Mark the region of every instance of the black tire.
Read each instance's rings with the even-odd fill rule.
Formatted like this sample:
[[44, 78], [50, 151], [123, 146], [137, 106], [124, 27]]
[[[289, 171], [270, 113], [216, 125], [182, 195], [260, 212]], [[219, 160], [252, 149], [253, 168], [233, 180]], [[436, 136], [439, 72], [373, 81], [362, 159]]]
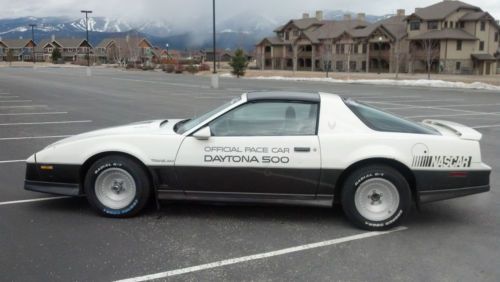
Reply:
[[[104, 216], [117, 218], [132, 217], [141, 211], [148, 202], [151, 192], [151, 183], [147, 173], [141, 164], [134, 160], [120, 155], [109, 155], [94, 162], [87, 171], [84, 181], [84, 187], [87, 199], [93, 208], [100, 214]], [[120, 173], [127, 172], [130, 177], [127, 178], [135, 184], [135, 193], [129, 191], [131, 200], [128, 205], [128, 199], [122, 202], [127, 206], [117, 208], [104, 204], [99, 198], [103, 199], [102, 192], [98, 192], [96, 181], [101, 174], [106, 173], [109, 175], [113, 171]], [[110, 197], [108, 201], [112, 201]], [[109, 204], [115, 204], [112, 202]], [[104, 178], [106, 174], [102, 177]], [[133, 189], [128, 190], [133, 191]]]
[[[360, 228], [367, 230], [386, 230], [398, 226], [407, 215], [411, 208], [411, 193], [409, 185], [404, 176], [395, 169], [391, 167], [383, 165], [370, 165], [356, 170], [349, 175], [344, 182], [341, 193], [341, 201], [344, 212], [351, 223]], [[378, 187], [376, 183], [392, 183], [392, 188], [389, 184], [390, 195], [386, 195], [386, 199], [394, 199], [393, 195], [396, 193], [399, 198], [399, 203], [395, 200], [388, 201], [391, 208], [386, 211], [378, 213], [370, 213], [369, 209], [378, 204], [382, 204], [383, 198], [383, 194], [377, 194], [377, 188], [374, 189], [370, 187]], [[368, 208], [364, 208], [362, 202], [366, 191], [371, 194], [366, 201], [371, 203]], [[381, 220], [375, 220], [362, 215], [362, 213], [368, 213], [374, 217], [384, 217], [389, 215], [384, 215], [385, 212], [392, 215], [386, 218], [381, 218]], [[362, 187], [358, 195], [358, 200], [359, 210], [356, 204], [356, 192]]]

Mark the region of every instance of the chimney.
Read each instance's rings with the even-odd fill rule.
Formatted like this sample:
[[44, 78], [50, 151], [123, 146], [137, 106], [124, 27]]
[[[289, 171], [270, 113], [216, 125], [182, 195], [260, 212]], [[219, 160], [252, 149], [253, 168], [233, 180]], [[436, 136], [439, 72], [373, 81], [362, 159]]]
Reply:
[[52, 42], [55, 41], [55, 34], [52, 34], [51, 36], [51, 40]]
[[397, 16], [400, 17], [404, 17], [405, 15], [405, 9], [398, 9], [397, 12]]
[[351, 14], [344, 14], [343, 20], [350, 21], [351, 19]]
[[358, 13], [357, 16], [357, 20], [360, 21], [365, 21], [365, 13]]
[[303, 13], [302, 18], [305, 19], [309, 18], [309, 13]]
[[316, 12], [316, 19], [320, 21], [324, 20], [323, 19], [323, 11], [319, 10], [317, 11]]

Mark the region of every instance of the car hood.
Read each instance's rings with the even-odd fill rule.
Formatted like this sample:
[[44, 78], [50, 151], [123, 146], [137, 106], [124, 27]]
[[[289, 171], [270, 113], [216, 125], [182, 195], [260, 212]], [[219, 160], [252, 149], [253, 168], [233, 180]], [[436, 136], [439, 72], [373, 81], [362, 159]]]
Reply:
[[142, 135], [149, 134], [172, 135], [176, 134], [173, 128], [176, 123], [183, 119], [161, 119], [159, 120], [153, 120], [137, 122], [125, 125], [101, 129], [79, 134], [63, 139], [52, 144], [46, 147], [50, 147], [84, 139], [106, 136], [117, 135]]

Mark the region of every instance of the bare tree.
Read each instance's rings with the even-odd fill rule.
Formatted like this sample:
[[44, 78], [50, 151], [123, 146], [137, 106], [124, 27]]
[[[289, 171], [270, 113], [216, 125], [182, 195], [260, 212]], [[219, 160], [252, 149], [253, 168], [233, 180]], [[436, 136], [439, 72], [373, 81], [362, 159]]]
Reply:
[[435, 59], [439, 58], [439, 41], [437, 40], [429, 39], [425, 39], [421, 41], [422, 43], [423, 50], [425, 51], [425, 58], [427, 70], [427, 74], [429, 80], [430, 79], [430, 75], [432, 63]]
[[12, 62], [14, 59], [14, 51], [12, 49], [8, 49], [7, 53], [6, 54], [6, 58], [9, 63], [9, 66], [12, 66]]
[[350, 64], [351, 56], [353, 45], [352, 43], [348, 44], [344, 44], [347, 46], [346, 55], [347, 53], [347, 67], [346, 70], [347, 68], [348, 81], [350, 78]]
[[328, 41], [323, 43], [322, 45], [321, 52], [321, 56], [323, 63], [323, 68], [326, 73], [326, 77], [330, 76], [329, 75], [329, 72], [331, 68], [332, 60], [332, 55], [333, 45], [331, 41], [330, 40]]
[[398, 79], [399, 77], [400, 66], [401, 52], [401, 42], [399, 38], [396, 38], [395, 45], [395, 65], [396, 69], [395, 70], [395, 78]]

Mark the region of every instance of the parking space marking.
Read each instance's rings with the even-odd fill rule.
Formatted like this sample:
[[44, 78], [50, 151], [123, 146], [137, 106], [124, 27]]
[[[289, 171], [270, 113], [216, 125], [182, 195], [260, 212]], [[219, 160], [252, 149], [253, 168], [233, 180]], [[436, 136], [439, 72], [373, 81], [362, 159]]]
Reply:
[[23, 200], [9, 201], [4, 202], [0, 202], [0, 206], [7, 205], [18, 204], [23, 203], [27, 203], [43, 201], [54, 200], [60, 199], [71, 198], [71, 196], [59, 196], [57, 197], [52, 197], [40, 198]]
[[68, 114], [68, 112], [32, 112], [30, 113], [0, 113], [0, 116], [12, 116], [29, 115], [53, 115], [64, 114]]
[[334, 239], [287, 248], [269, 252], [256, 254], [252, 255], [229, 259], [214, 262], [195, 266], [178, 269], [142, 276], [119, 280], [116, 282], [134, 282], [145, 281], [164, 278], [209, 269], [221, 267], [250, 261], [263, 259], [276, 256], [303, 251], [311, 249], [330, 246], [356, 240], [366, 239], [372, 237], [379, 236], [408, 229], [405, 227], [398, 227], [391, 230], [385, 231], [375, 231], [358, 234]]
[[28, 108], [45, 107], [49, 107], [46, 105], [17, 105], [15, 106], [0, 106], [0, 109], [19, 108]]
[[18, 103], [23, 102], [32, 102], [32, 100], [0, 100], [0, 103], [16, 103], [20, 102]]
[[484, 112], [475, 112], [473, 113], [452, 114], [448, 114], [432, 115], [421, 115], [409, 116], [405, 116], [405, 118], [417, 118], [436, 117], [454, 117], [471, 116], [488, 115], [497, 116], [495, 115], [500, 115], [500, 112], [482, 113]]
[[24, 162], [27, 160], [3, 160], [5, 161], [0, 161], [0, 164], [11, 163], [15, 163]]
[[494, 124], [492, 125], [484, 125], [472, 126], [472, 128], [477, 129], [483, 128], [487, 128], [500, 127], [500, 124]]
[[62, 124], [81, 123], [89, 123], [93, 121], [91, 120], [77, 120], [73, 121], [59, 121], [41, 122], [32, 122], [14, 123], [0, 123], [0, 126], [8, 126], [27, 125], [39, 125], [58, 124]]
[[388, 104], [391, 104], [401, 102], [409, 103], [410, 102], [441, 102], [460, 101], [464, 101], [464, 99], [430, 99], [426, 100], [413, 100], [395, 101], [387, 101], [389, 102], [383, 101], [379, 101], [363, 100], [360, 101], [367, 103]]
[[394, 103], [386, 103], [389, 104], [393, 104], [396, 106], [403, 106], [403, 107], [383, 108], [387, 110], [404, 109], [412, 108], [417, 109], [425, 109], [430, 108], [428, 109], [439, 108], [458, 107], [470, 107], [491, 106], [500, 105], [500, 103], [486, 104], [461, 104], [445, 105], [437, 107], [433, 106], [422, 106], [410, 105]]
[[0, 95], [0, 98], [4, 99], [5, 97], [5, 99], [10, 98], [19, 98], [19, 96], [14, 96]]
[[72, 136], [73, 135], [57, 135], [53, 136], [37, 136], [19, 137], [8, 137], [0, 138], [0, 141], [19, 140], [32, 139], [49, 139], [64, 138]]

